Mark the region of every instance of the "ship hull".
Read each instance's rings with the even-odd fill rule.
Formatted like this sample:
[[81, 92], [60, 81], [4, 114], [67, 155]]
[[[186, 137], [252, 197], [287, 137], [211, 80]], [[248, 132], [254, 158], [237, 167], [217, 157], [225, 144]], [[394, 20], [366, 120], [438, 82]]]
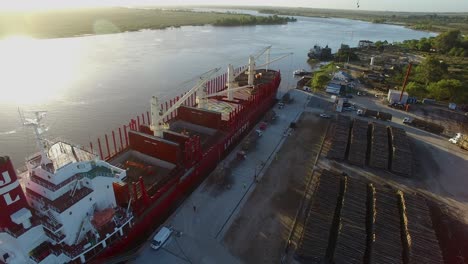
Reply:
[[267, 92], [253, 102], [245, 109], [246, 115], [235, 123], [226, 136], [222, 138], [213, 146], [204, 152], [199, 162], [192, 167], [179, 172], [177, 176], [158, 190], [142, 208], [136, 208], [141, 212], [132, 227], [124, 236], [117, 239], [100, 253], [92, 259], [93, 262], [99, 263], [113, 259], [116, 261], [123, 260], [130, 255], [136, 254], [137, 250], [145, 242], [149, 235], [169, 217], [172, 212], [216, 167], [237, 145], [242, 138], [258, 123], [263, 116], [276, 102], [276, 95], [281, 80], [280, 73], [277, 72], [276, 77], [269, 83], [263, 86]]

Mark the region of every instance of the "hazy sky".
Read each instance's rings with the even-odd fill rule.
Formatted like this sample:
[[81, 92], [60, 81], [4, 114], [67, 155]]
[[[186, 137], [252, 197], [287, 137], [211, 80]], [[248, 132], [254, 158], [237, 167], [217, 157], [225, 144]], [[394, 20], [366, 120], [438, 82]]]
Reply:
[[366, 10], [401, 11], [447, 12], [468, 12], [468, 0], [359, 0], [361, 8], [357, 8], [357, 0], [235, 0], [222, 1], [210, 0], [0, 0], [0, 9], [17, 9], [58, 8], [75, 6], [84, 7], [82, 6], [109, 5], [248, 5], [271, 6], [284, 6], [305, 7], [322, 8], [343, 9]]

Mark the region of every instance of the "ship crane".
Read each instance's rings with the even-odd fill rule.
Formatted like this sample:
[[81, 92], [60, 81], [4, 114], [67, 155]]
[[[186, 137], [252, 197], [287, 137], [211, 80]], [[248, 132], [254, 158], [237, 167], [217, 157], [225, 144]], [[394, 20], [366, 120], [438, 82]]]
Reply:
[[[232, 64], [228, 66], [228, 72], [227, 89], [213, 94], [207, 94], [205, 88], [206, 82], [222, 68], [217, 68], [209, 71], [203, 74], [198, 84], [191, 89], [171, 107], [165, 111], [160, 105], [157, 97], [153, 96], [151, 100], [151, 123], [150, 128], [154, 135], [162, 138], [164, 130], [168, 129], [168, 125], [163, 120], [180, 106], [191, 96], [196, 92], [196, 100], [198, 108], [205, 108], [208, 101], [208, 98], [221, 95], [227, 94], [228, 100], [233, 100], [233, 92], [250, 87], [254, 86], [255, 69], [261, 67], [267, 66], [272, 63], [291, 55], [291, 53], [281, 56], [270, 61], [270, 53], [271, 45], [261, 50], [261, 52], [255, 56], [249, 56], [248, 70], [246, 72], [248, 75], [248, 85], [240, 87], [235, 87], [234, 79], [246, 71], [241, 71], [235, 75]], [[256, 66], [255, 62], [259, 57], [267, 51], [266, 62], [258, 66]]]
[[203, 74], [200, 78], [200, 80], [197, 85], [192, 88], [181, 98], [171, 107], [165, 111], [161, 107], [159, 104], [159, 99], [154, 95], [151, 100], [151, 124], [150, 128], [153, 132], [155, 137], [156, 136], [162, 137], [163, 131], [169, 126], [162, 121], [186, 101], [190, 96], [198, 91], [204, 91], [206, 82], [216, 73], [222, 68], [215, 68]]
[[256, 66], [255, 61], [255, 57], [251, 56], [249, 58], [249, 67], [246, 73], [248, 74], [248, 84], [244, 86], [239, 87], [235, 87], [235, 78], [242, 74], [243, 72], [237, 73], [239, 74], [234, 74], [234, 70], [231, 64], [228, 65], [227, 85], [227, 89], [222, 91], [201, 97], [199, 97], [199, 101], [205, 100], [210, 97], [213, 97], [222, 95], [227, 94], [228, 100], [233, 101], [233, 92], [254, 86], [255, 69], [267, 66], [272, 63], [282, 59], [288, 56], [292, 55], [292, 53], [287, 54], [282, 56], [274, 59], [270, 61], [269, 58], [269, 54], [267, 57], [267, 62], [261, 65]]

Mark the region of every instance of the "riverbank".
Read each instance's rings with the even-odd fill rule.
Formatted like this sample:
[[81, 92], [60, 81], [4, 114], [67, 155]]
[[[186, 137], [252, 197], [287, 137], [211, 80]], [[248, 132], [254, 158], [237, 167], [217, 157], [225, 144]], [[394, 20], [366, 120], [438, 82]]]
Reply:
[[59, 38], [89, 35], [109, 34], [122, 32], [137, 31], [145, 29], [163, 29], [171, 27], [190, 26], [204, 25], [208, 24], [224, 26], [223, 21], [227, 21], [234, 25], [279, 24], [284, 24], [292, 20], [276, 16], [266, 17], [258, 17], [246, 14], [240, 14], [216, 12], [196, 12], [188, 10], [144, 9], [116, 7], [109, 7], [107, 8], [95, 8], [62, 10], [19, 12], [0, 12], [0, 38], [15, 35], [24, 35], [36, 38]]
[[[381, 24], [388, 24], [402, 26], [416, 30], [431, 32], [444, 32], [453, 29], [458, 29], [464, 34], [468, 34], [468, 23], [467, 19], [468, 13], [464, 12], [456, 13], [437, 13], [411, 12], [378, 11], [356, 10], [323, 9], [315, 8], [291, 7], [242, 7], [236, 6], [235, 9], [254, 10], [263, 14], [312, 17], [329, 18], [342, 18], [366, 21]], [[225, 6], [217, 8], [229, 8]]]

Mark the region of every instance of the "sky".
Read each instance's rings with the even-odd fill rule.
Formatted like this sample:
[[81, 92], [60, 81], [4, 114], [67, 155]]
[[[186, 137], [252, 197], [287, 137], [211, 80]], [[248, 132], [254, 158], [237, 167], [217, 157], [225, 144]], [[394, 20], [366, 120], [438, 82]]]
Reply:
[[[225, 1], [207, 0], [0, 0], [0, 10], [10, 10], [63, 8], [72, 7], [103, 6], [114, 6], [161, 5], [236, 5], [245, 6], [249, 5], [266, 6], [282, 6], [303, 7], [320, 8], [362, 10], [397, 11], [420, 12], [468, 12], [468, 0], [236, 0]], [[359, 1], [360, 9], [356, 8]]]

